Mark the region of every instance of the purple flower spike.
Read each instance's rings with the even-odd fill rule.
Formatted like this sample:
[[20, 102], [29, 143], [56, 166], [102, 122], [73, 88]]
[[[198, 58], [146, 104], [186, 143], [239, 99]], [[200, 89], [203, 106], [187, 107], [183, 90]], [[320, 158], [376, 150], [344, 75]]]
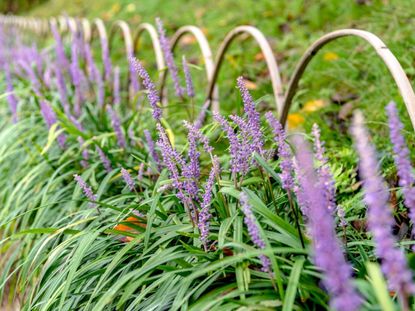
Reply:
[[121, 173], [124, 180], [126, 184], [132, 192], [133, 191], [135, 190], [135, 184], [130, 174], [126, 169], [122, 168], [121, 169]]
[[127, 132], [130, 143], [131, 147], [132, 146], [136, 145], [136, 141], [133, 127], [130, 127]]
[[240, 144], [237, 136], [234, 130], [226, 119], [218, 113], [214, 112], [213, 114], [214, 120], [220, 124], [223, 130], [224, 130], [229, 141], [230, 147], [230, 154], [231, 158], [230, 162], [232, 173], [235, 174], [239, 172], [240, 170], [241, 165], [239, 156]]
[[56, 83], [61, 101], [65, 114], [70, 115], [70, 107], [68, 99], [67, 90], [67, 89], [64, 76], [61, 69], [59, 65], [56, 65], [55, 68]]
[[328, 210], [334, 213], [336, 208], [335, 195], [335, 182], [331, 173], [330, 168], [328, 164], [328, 161], [325, 155], [325, 150], [324, 143], [320, 139], [320, 130], [317, 124], [314, 124], [312, 130], [312, 134], [314, 138], [314, 150], [316, 159], [321, 163], [317, 171], [319, 178], [319, 182], [323, 185]]
[[57, 140], [58, 144], [61, 149], [65, 149], [66, 137], [64, 134], [60, 134], [57, 138]]
[[[40, 101], [40, 107], [42, 115], [49, 130], [57, 121], [57, 118], [55, 113], [51, 107], [44, 101], [42, 101], [44, 100]], [[57, 139], [58, 143], [62, 149], [66, 146], [65, 145], [66, 138], [64, 134], [60, 134]]]
[[168, 38], [167, 38], [163, 24], [160, 18], [156, 18], [156, 23], [159, 36], [160, 44], [166, 63], [167, 67], [171, 74], [176, 94], [179, 98], [183, 97], [183, 88], [181, 87], [178, 73], [178, 69], [175, 63], [173, 55], [170, 47], [170, 43]]
[[137, 176], [137, 180], [141, 182], [143, 179], [144, 171], [144, 167], [145, 167], [144, 163], [141, 163], [139, 167], [138, 175]]
[[138, 217], [143, 218], [145, 218], [145, 215], [139, 211], [135, 209], [131, 210], [132, 213], [133, 214]]
[[212, 216], [209, 210], [210, 205], [212, 200], [212, 192], [214, 184], [215, 178], [217, 176], [220, 174], [220, 168], [219, 159], [215, 156], [214, 156], [211, 170], [207, 181], [205, 185], [205, 191], [202, 198], [201, 209], [199, 215], [199, 220], [198, 225], [200, 232], [200, 239], [204, 247], [205, 251], [207, 251], [207, 246], [209, 231], [210, 224], [210, 220]]
[[363, 181], [364, 197], [366, 203], [368, 207], [367, 215], [368, 221], [368, 226], [373, 235], [376, 247], [376, 254], [382, 260], [381, 264], [383, 272], [387, 278], [390, 289], [396, 291], [403, 300], [409, 295], [415, 293], [415, 287], [412, 280], [412, 274], [408, 267], [404, 253], [400, 249], [395, 246], [396, 240], [392, 232], [392, 228], [394, 224], [393, 216], [388, 202], [389, 196], [385, 183], [378, 170], [378, 163], [376, 157], [376, 151], [369, 141], [369, 135], [367, 130], [364, 125], [364, 119], [361, 112], [357, 111], [354, 117], [352, 131], [355, 141], [355, 145], [360, 159], [359, 168], [360, 176]]
[[98, 70], [96, 77], [97, 93], [97, 99], [99, 107], [103, 107], [105, 102], [105, 93], [104, 82], [101, 75]]
[[293, 190], [295, 194], [297, 199], [297, 203], [304, 217], [304, 219], [306, 219], [308, 214], [308, 209], [309, 203], [302, 187], [303, 184], [304, 186], [305, 180], [301, 180], [305, 177], [300, 173], [300, 168], [295, 158], [293, 160], [293, 164], [294, 172], [298, 183], [294, 183], [294, 187]]
[[147, 129], [143, 131], [145, 132], [144, 133], [149, 150], [149, 152], [153, 159], [160, 168], [160, 160], [157, 151], [156, 151], [154, 142], [149, 131]]
[[56, 43], [55, 49], [56, 53], [56, 60], [59, 65], [60, 66], [64, 69], [68, 69], [69, 67], [69, 62], [65, 54], [64, 46], [62, 40], [62, 39], [56, 26], [56, 24], [52, 23], [51, 26], [51, 30]]
[[183, 204], [190, 215], [193, 224], [197, 223], [196, 222], [196, 211], [193, 203], [191, 199], [187, 194], [185, 184], [182, 180], [179, 168], [184, 168], [186, 165], [186, 163], [180, 154], [172, 147], [170, 142], [164, 129], [159, 122], [156, 124], [159, 135], [159, 139], [157, 144], [160, 149], [163, 161], [167, 169], [172, 180], [172, 188], [176, 189], [177, 192], [176, 196]]
[[43, 97], [41, 91], [41, 84], [37, 76], [30, 63], [23, 60], [24, 59], [18, 59], [17, 64], [24, 70], [27, 75], [29, 79], [34, 92], [37, 96], [41, 98]]
[[252, 156], [255, 151], [255, 147], [251, 138], [249, 125], [244, 119], [238, 116], [234, 115], [230, 115], [229, 117], [239, 128], [239, 139], [238, 162], [238, 170], [243, 176], [247, 174], [251, 166], [252, 160]]
[[121, 124], [120, 120], [116, 112], [110, 107], [107, 108], [111, 119], [111, 123], [117, 138], [117, 142], [120, 148], [125, 149], [126, 147], [126, 141], [124, 135], [122, 131]]
[[183, 69], [185, 76], [186, 85], [186, 89], [188, 97], [192, 98], [195, 96], [194, 87], [192, 79], [188, 65], [187, 60], [186, 62], [186, 58], [183, 54], [182, 63]]
[[188, 138], [189, 145], [188, 152], [189, 163], [188, 163], [182, 168], [183, 172], [183, 176], [186, 178], [185, 185], [186, 192], [190, 195], [191, 198], [197, 201], [198, 199], [198, 192], [199, 190], [197, 182], [200, 176], [200, 166], [199, 161], [200, 153], [197, 149], [197, 144], [198, 138], [197, 133], [198, 135], [199, 131], [189, 124], [185, 122], [185, 126], [187, 124], [189, 129]]
[[278, 145], [278, 156], [280, 160], [281, 174], [279, 175], [281, 179], [282, 183], [282, 187], [287, 191], [294, 191], [294, 180], [293, 178], [294, 168], [292, 160], [292, 156], [290, 148], [286, 141], [286, 134], [280, 122], [273, 116], [272, 112], [267, 112], [266, 117], [269, 124], [273, 131], [275, 141]]
[[44, 73], [43, 74], [43, 81], [47, 89], [51, 89], [52, 83], [52, 66], [49, 64], [48, 64], [45, 69]]
[[84, 130], [84, 129], [80, 121], [76, 119], [73, 115], [69, 114], [68, 115], [69, 120], [74, 124], [74, 126], [79, 130], [77, 131], [83, 132]]
[[[140, 90], [140, 86], [139, 82], [135, 73], [136, 73], [134, 69], [133, 62], [129, 61], [129, 65], [130, 79], [131, 86], [133, 93], [134, 97]], [[128, 58], [129, 60], [134, 58], [134, 56], [133, 55], [129, 55]]]
[[346, 214], [344, 208], [341, 206], [337, 206], [337, 215], [339, 219], [339, 226], [343, 228], [347, 226], [348, 224], [348, 222], [345, 217]]
[[[240, 198], [241, 208], [245, 216], [244, 221], [247, 227], [249, 235], [253, 243], [260, 249], [265, 249], [266, 245], [260, 235], [260, 230], [257, 224], [256, 219], [252, 211], [252, 208], [249, 203], [248, 197], [245, 193], [241, 193]], [[260, 255], [259, 257], [261, 261], [262, 265], [262, 271], [264, 272], [271, 273], [271, 262], [268, 257], [264, 255]]]
[[307, 217], [307, 225], [310, 236], [312, 240], [314, 262], [323, 271], [323, 282], [330, 295], [330, 305], [333, 310], [342, 311], [353, 311], [358, 310], [361, 303], [361, 299], [354, 287], [351, 280], [352, 270], [350, 266], [345, 260], [342, 249], [336, 235], [334, 224], [334, 220], [330, 211], [326, 208], [324, 190], [322, 186], [318, 181], [318, 177], [314, 169], [313, 156], [309, 146], [302, 138], [296, 137], [295, 144], [298, 148], [296, 154], [296, 162], [298, 166], [299, 180], [301, 188], [303, 200], [307, 201], [307, 208], [304, 209]]
[[7, 83], [6, 89], [8, 94], [7, 97], [8, 102], [12, 116], [13, 123], [17, 123], [18, 119], [17, 114], [18, 101], [15, 95], [14, 94], [14, 89], [11, 76], [9, 65], [7, 63], [6, 62], [5, 67], [6, 85]]
[[92, 201], [90, 204], [91, 207], [95, 207], [96, 206], [93, 202], [97, 201], [97, 197], [93, 192], [91, 187], [87, 185], [85, 181], [82, 178], [82, 177], [76, 174], [74, 174], [74, 178], [78, 185], [82, 190], [85, 196], [88, 200]]
[[115, 68], [114, 66], [113, 77], [113, 101], [114, 105], [118, 105], [121, 103], [120, 90], [120, 69], [117, 65]]
[[159, 134], [159, 142], [164, 146], [162, 147], [167, 147], [170, 149], [169, 152], [169, 157], [170, 157], [181, 167], [185, 166], [185, 162], [183, 158], [171, 144], [169, 139], [165, 130], [161, 125], [162, 124], [157, 124], [156, 126]]
[[101, 161], [105, 169], [108, 173], [112, 171], [112, 168], [111, 163], [107, 156], [106, 155], [100, 147], [96, 146], [96, 151], [97, 151]]
[[402, 134], [403, 126], [399, 118], [395, 102], [390, 102], [386, 108], [389, 119], [390, 139], [393, 144], [394, 158], [395, 164], [397, 168], [399, 179], [399, 185], [403, 188], [403, 192], [405, 199], [405, 204], [409, 210], [409, 215], [412, 222], [412, 237], [415, 237], [415, 179], [412, 173], [413, 170], [409, 156], [410, 154], [406, 141]]
[[138, 61], [134, 56], [129, 58], [130, 65], [134, 70], [138, 74], [142, 80], [143, 85], [147, 92], [147, 97], [153, 110], [153, 117], [158, 123], [162, 116], [162, 112], [159, 106], [160, 98], [156, 89], [156, 88], [149, 75], [142, 65], [140, 61]]
[[248, 124], [250, 135], [252, 136], [253, 144], [254, 151], [255, 151], [259, 154], [263, 155], [263, 135], [261, 129], [260, 118], [260, 114], [256, 111], [254, 102], [252, 97], [246, 87], [243, 77], [239, 77], [237, 80], [237, 85], [240, 91], [241, 95], [244, 105], [244, 110], [247, 116], [248, 120]]
[[105, 93], [104, 82], [101, 74], [94, 61], [90, 45], [87, 43], [85, 43], [84, 46], [85, 59], [87, 67], [87, 71], [89, 80], [92, 85], [96, 84], [96, 97], [98, 104], [99, 108], [104, 106], [105, 98]]
[[81, 43], [82, 39], [78, 31], [72, 30], [73, 40], [71, 47], [71, 58], [70, 71], [72, 79], [73, 84], [75, 89], [75, 99], [76, 97], [75, 106], [75, 113], [78, 117], [81, 112], [81, 106], [84, 101], [84, 94], [83, 90], [85, 78], [83, 73], [80, 68], [79, 59], [79, 55], [81, 48]]
[[105, 81], [109, 82], [111, 79], [112, 67], [109, 50], [107, 37], [101, 36], [102, 59], [104, 66], [104, 73]]
[[90, 44], [86, 42], [84, 44], [84, 49], [86, 65], [87, 68], [86, 69], [90, 82], [94, 82], [96, 79], [97, 75], [99, 75], [100, 74], [97, 67], [96, 66], [92, 53]]
[[189, 133], [189, 135], [195, 138], [195, 140], [198, 140], [203, 145], [203, 149], [208, 153], [214, 152], [213, 151], [213, 146], [212, 148], [209, 144], [208, 138], [200, 132], [199, 128], [197, 126], [186, 121], [184, 121], [184, 126], [188, 129]]
[[81, 165], [85, 168], [89, 167], [88, 166], [89, 155], [88, 150], [87, 148], [84, 148], [83, 147], [85, 143], [84, 139], [82, 137], [78, 136], [77, 140], [81, 148], [83, 148], [82, 155], [83, 160], [81, 161]]

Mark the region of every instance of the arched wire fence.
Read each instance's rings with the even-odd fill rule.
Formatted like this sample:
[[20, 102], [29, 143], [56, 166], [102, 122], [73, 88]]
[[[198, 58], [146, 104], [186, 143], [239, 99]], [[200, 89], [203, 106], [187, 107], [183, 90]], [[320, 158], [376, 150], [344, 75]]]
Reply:
[[[215, 59], [208, 41], [201, 29], [195, 26], [189, 25], [178, 29], [172, 37], [171, 46], [173, 52], [183, 36], [189, 34], [195, 38], [203, 58], [208, 84], [203, 108], [219, 112], [220, 106], [220, 99], [217, 84], [218, 77], [227, 52], [234, 39], [243, 34], [249, 35], [259, 47], [264, 57], [271, 81], [276, 107], [281, 123], [285, 124], [292, 101], [297, 91], [299, 82], [308, 65], [317, 52], [329, 42], [348, 36], [358, 37], [370, 44], [387, 67], [397, 86], [404, 102], [414, 130], [415, 130], [415, 94], [410, 82], [398, 60], [381, 39], [374, 34], [366, 31], [354, 29], [344, 29], [327, 33], [311, 44], [299, 61], [284, 93], [279, 70], [270, 45], [263, 33], [253, 26], [239, 26], [230, 31], [225, 37], [220, 45]], [[41, 36], [51, 36], [51, 24], [56, 25], [61, 33], [70, 33], [77, 29], [82, 32], [84, 40], [90, 43], [98, 39], [103, 49], [103, 44], [107, 44], [111, 54], [114, 47], [113, 43], [115, 36], [120, 36], [124, 44], [124, 50], [125, 56], [136, 55], [140, 52], [139, 42], [142, 35], [146, 33], [150, 36], [157, 66], [160, 73], [160, 93], [164, 100], [166, 95], [165, 90], [167, 72], [157, 32], [154, 26], [148, 23], [141, 23], [134, 32], [125, 21], [116, 21], [111, 24], [109, 34], [104, 23], [101, 19], [95, 19], [91, 22], [85, 18], [79, 19], [61, 16], [44, 19], [6, 15], [0, 15], [0, 25], [11, 26], [30, 31]], [[130, 83], [132, 73], [128, 71], [128, 80]]]

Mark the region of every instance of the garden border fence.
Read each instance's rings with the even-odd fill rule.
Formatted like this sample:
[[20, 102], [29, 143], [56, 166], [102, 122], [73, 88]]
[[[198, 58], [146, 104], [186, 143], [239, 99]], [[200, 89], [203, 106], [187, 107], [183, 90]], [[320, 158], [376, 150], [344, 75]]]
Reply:
[[[217, 86], [217, 80], [226, 54], [233, 41], [238, 37], [244, 34], [252, 37], [261, 50], [270, 75], [276, 107], [281, 123], [285, 124], [288, 114], [300, 80], [310, 62], [320, 49], [330, 42], [346, 36], [352, 36], [360, 38], [370, 44], [387, 67], [397, 86], [404, 102], [414, 130], [415, 130], [415, 94], [410, 82], [398, 60], [381, 39], [371, 32], [355, 29], [343, 29], [327, 33], [311, 44], [299, 61], [284, 93], [278, 65], [274, 57], [273, 51], [264, 34], [258, 29], [252, 26], [239, 26], [228, 32], [219, 46], [215, 59], [208, 41], [202, 30], [196, 26], [188, 25], [179, 28], [171, 38], [171, 47], [173, 52], [184, 35], [188, 34], [194, 37], [199, 47], [203, 58], [208, 84], [203, 108], [219, 112], [219, 94]], [[16, 27], [33, 32], [42, 36], [51, 36], [51, 27], [54, 23], [62, 34], [70, 33], [69, 28], [81, 32], [85, 41], [91, 43], [96, 40], [100, 40], [101, 49], [106, 42], [111, 53], [115, 36], [119, 35], [124, 43], [124, 50], [126, 57], [139, 53], [139, 40], [145, 32], [150, 36], [155, 56], [157, 67], [160, 73], [160, 93], [162, 98], [166, 98], [165, 86], [167, 72], [157, 32], [154, 26], [148, 23], [141, 23], [136, 29], [134, 35], [127, 21], [118, 20], [112, 23], [108, 33], [105, 23], [98, 17], [91, 22], [84, 18], [75, 18], [66, 16], [52, 17], [48, 19], [9, 15], [0, 15], [0, 25]]]

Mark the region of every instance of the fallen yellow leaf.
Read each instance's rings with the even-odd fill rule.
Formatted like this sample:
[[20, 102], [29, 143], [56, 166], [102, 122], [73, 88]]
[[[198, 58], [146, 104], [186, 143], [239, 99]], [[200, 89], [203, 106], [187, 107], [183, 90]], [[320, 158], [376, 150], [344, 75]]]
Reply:
[[226, 58], [227, 60], [233, 68], [237, 68], [238, 66], [238, 65], [237, 61], [236, 61], [234, 56], [230, 55], [227, 55]]
[[303, 112], [313, 112], [318, 110], [326, 106], [326, 104], [324, 100], [318, 99], [316, 100], [311, 100], [306, 102], [302, 109]]
[[339, 59], [339, 58], [338, 54], [337, 54], [333, 52], [327, 52], [323, 55], [323, 59], [327, 61], [334, 61], [338, 59]]
[[270, 11], [265, 11], [262, 13], [263, 17], [270, 17], [274, 16], [275, 12], [272, 10], [268, 10]]
[[288, 115], [287, 120], [288, 127], [289, 129], [293, 129], [298, 127], [302, 124], [304, 123], [305, 119], [300, 113], [293, 113]]
[[119, 12], [121, 7], [119, 3], [115, 3], [111, 8], [111, 12], [114, 13], [115, 13]]
[[126, 8], [127, 12], [134, 12], [136, 9], [136, 7], [134, 3], [129, 3], [131, 4], [128, 4]]

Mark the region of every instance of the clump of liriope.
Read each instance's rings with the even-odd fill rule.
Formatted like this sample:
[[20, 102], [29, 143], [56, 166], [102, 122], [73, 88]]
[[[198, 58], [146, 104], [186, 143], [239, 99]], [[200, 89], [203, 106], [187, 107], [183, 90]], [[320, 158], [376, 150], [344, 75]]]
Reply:
[[[242, 77], [238, 78], [237, 83], [244, 105], [244, 114], [226, 117], [214, 113], [214, 119], [220, 126], [229, 141], [229, 148], [221, 154], [212, 147], [211, 143], [204, 134], [201, 122], [184, 122], [183, 129], [187, 130], [186, 147], [182, 151], [170, 138], [165, 126], [160, 98], [156, 85], [140, 62], [131, 55], [127, 57], [133, 91], [137, 93], [140, 87], [137, 74], [141, 81], [152, 109], [154, 133], [147, 130], [128, 136], [137, 139], [138, 152], [131, 158], [124, 132], [123, 116], [117, 114], [120, 103], [120, 69], [111, 65], [107, 41], [102, 39], [103, 74], [93, 60], [90, 46], [82, 40], [81, 34], [71, 28], [73, 41], [67, 57], [60, 34], [53, 28], [56, 43], [54, 57], [46, 57], [33, 46], [18, 45], [16, 65], [6, 71], [9, 103], [13, 119], [20, 121], [16, 99], [13, 95], [14, 78], [28, 76], [47, 127], [62, 130], [59, 109], [63, 109], [69, 126], [77, 130], [75, 134], [59, 133], [57, 140], [62, 149], [56, 152], [74, 154], [71, 142], [78, 144], [82, 167], [75, 163], [68, 164], [68, 169], [80, 171], [73, 176], [92, 207], [96, 207], [100, 216], [111, 222], [119, 221], [100, 211], [109, 206], [115, 210], [116, 216], [126, 211], [133, 215], [133, 226], [147, 228], [137, 218], [145, 218], [142, 211], [157, 192], [163, 198], [153, 206], [156, 210], [149, 218], [149, 226], [144, 243], [137, 243], [133, 257], [140, 257], [140, 264], [123, 267], [120, 271], [146, 268], [152, 257], [147, 247], [160, 223], [166, 224], [166, 231], [172, 223], [178, 226], [189, 223], [193, 225], [191, 238], [198, 237], [201, 241], [184, 249], [192, 251], [184, 259], [162, 262], [150, 276], [157, 284], [166, 270], [183, 268], [186, 275], [200, 268], [204, 269], [224, 255], [231, 256], [235, 253], [217, 250], [217, 230], [229, 230], [230, 220], [243, 216], [249, 238], [259, 252], [268, 252], [258, 255], [261, 269], [269, 275], [271, 281], [284, 278], [277, 269], [273, 271], [271, 251], [276, 252], [275, 247], [280, 245], [276, 238], [281, 234], [270, 234], [270, 248], [266, 247], [267, 236], [262, 235], [261, 229], [273, 231], [270, 218], [264, 220], [251, 203], [244, 184], [249, 174], [259, 174], [267, 183], [268, 176], [256, 160], [255, 155], [265, 158], [268, 152], [260, 115]], [[346, 260], [346, 250], [337, 238], [334, 218], [335, 212], [344, 216], [344, 211], [336, 205], [334, 181], [318, 127], [313, 126], [314, 158], [308, 145], [302, 140], [296, 141], [295, 160], [283, 128], [269, 111], [266, 116], [273, 132], [279, 164], [279, 181], [273, 181], [271, 194], [286, 192], [293, 209], [299, 238], [302, 243], [301, 255], [305, 254], [309, 243], [303, 240], [303, 227], [302, 218], [295, 208], [295, 198], [303, 214], [312, 249], [311, 260], [321, 270], [323, 284], [330, 296], [330, 306], [336, 310], [357, 310], [363, 303], [363, 295], [358, 294], [353, 282], [352, 267]], [[394, 245], [396, 241], [391, 232], [393, 220], [387, 207], [388, 201], [386, 189], [376, 167], [375, 152], [368, 142], [362, 120], [357, 117], [354, 127], [357, 149], [361, 159], [361, 175], [364, 182], [365, 200], [368, 207], [369, 228], [372, 232], [378, 257], [382, 259], [382, 268], [392, 290], [398, 293], [403, 309], [408, 309], [407, 300], [413, 293], [412, 275], [407, 266], [405, 254]], [[407, 149], [400, 133], [402, 129], [394, 105], [387, 107], [390, 115], [391, 140], [394, 144], [395, 159], [408, 208], [413, 222], [413, 178]], [[91, 128], [84, 104], [86, 99], [97, 103], [96, 116], [106, 116], [102, 112], [108, 111], [113, 133], [110, 144], [107, 139], [96, 140], [97, 129]], [[182, 100], [184, 92], [162, 23], [157, 21], [164, 56], [174, 83], [176, 95]], [[118, 172], [117, 167], [121, 167], [121, 176], [124, 181], [123, 188], [107, 187], [109, 193], [94, 192], [90, 185], [96, 186], [100, 180], [117, 180], [112, 174]], [[108, 202], [117, 200], [121, 193], [132, 191], [138, 199], [119, 210]], [[183, 59], [187, 95], [192, 98], [195, 94], [187, 62]], [[228, 214], [225, 222], [216, 209], [219, 201], [226, 210], [227, 204], [234, 204], [236, 214]], [[239, 196], [239, 200], [220, 191], [222, 183], [228, 186], [232, 181]], [[178, 233], [170, 240], [175, 246], [188, 243], [187, 234]], [[164, 189], [153, 189], [162, 176], [169, 176]], [[224, 280], [212, 281], [212, 285], [206, 287], [206, 291], [214, 290]], [[276, 259], [287, 265], [296, 254]], [[51, 101], [50, 91], [57, 91], [60, 101]], [[222, 271], [225, 277], [233, 278], [232, 270], [228, 267]], [[261, 186], [254, 183], [249, 185], [254, 192], [262, 192]], [[88, 231], [101, 230], [100, 218], [95, 227], [88, 227]], [[252, 276], [259, 274], [258, 265], [251, 265]], [[236, 246], [230, 235], [225, 234], [224, 241]], [[91, 176], [91, 181], [80, 178], [81, 171], [89, 171], [84, 176]], [[167, 200], [173, 195], [179, 199], [172, 205]], [[138, 175], [132, 175], [134, 164], [138, 164]], [[105, 205], [98, 202], [98, 195], [105, 200]], [[226, 180], [228, 166], [232, 176]], [[115, 144], [119, 147], [114, 150], [107, 147]], [[57, 162], [49, 161], [53, 170]], [[148, 287], [136, 288], [143, 293]], [[181, 205], [187, 213], [179, 213]], [[202, 162], [203, 155], [211, 161]], [[139, 231], [130, 233], [139, 237]], [[242, 290], [238, 295], [244, 300]], [[158, 137], [156, 144], [152, 137]], [[133, 245], [122, 250], [132, 249]], [[348, 224], [342, 219], [343, 226]]]

